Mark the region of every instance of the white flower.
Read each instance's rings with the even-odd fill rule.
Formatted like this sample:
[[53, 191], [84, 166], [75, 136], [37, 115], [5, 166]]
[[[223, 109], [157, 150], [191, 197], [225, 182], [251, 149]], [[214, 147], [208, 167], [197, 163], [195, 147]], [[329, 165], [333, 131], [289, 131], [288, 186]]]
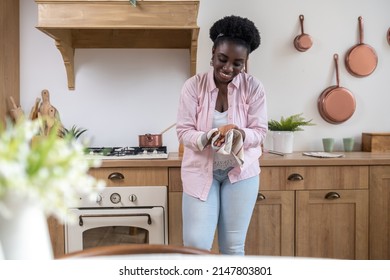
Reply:
[[80, 194], [94, 196], [105, 187], [105, 182], [97, 179], [88, 174], [89, 169], [100, 165], [101, 161], [87, 159], [84, 152], [85, 147], [74, 139], [60, 138], [54, 132], [46, 137], [42, 137], [37, 141], [32, 141], [39, 130], [39, 120], [32, 120], [21, 119], [15, 124], [8, 123], [5, 129], [0, 131], [0, 215], [10, 215], [9, 210], [2, 199], [9, 193], [23, 197], [35, 199], [41, 204], [47, 215], [53, 215], [61, 220], [66, 216], [67, 208], [78, 206]]

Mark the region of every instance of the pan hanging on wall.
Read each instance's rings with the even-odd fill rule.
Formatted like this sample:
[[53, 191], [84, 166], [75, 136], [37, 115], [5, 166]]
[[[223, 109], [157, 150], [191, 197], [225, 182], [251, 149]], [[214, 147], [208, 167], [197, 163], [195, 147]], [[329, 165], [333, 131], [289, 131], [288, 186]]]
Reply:
[[319, 112], [323, 119], [328, 122], [332, 124], [339, 124], [344, 122], [352, 116], [355, 111], [356, 105], [355, 99], [353, 95], [349, 90], [345, 88], [340, 86], [339, 78], [338, 61], [338, 54], [334, 54], [334, 57], [336, 72], [337, 85], [331, 86], [325, 89], [321, 94], [318, 99], [317, 103]]
[[376, 68], [378, 62], [378, 58], [375, 50], [371, 46], [364, 43], [363, 19], [360, 15], [358, 19], [359, 23], [359, 43], [348, 50], [345, 59], [346, 68], [351, 75], [358, 77], [365, 77], [373, 73]]
[[389, 46], [390, 44], [390, 27], [387, 32], [387, 39]]
[[303, 26], [304, 16], [302, 15], [299, 16], [301, 28], [301, 34], [295, 37], [294, 42], [294, 46], [298, 51], [303, 52], [304, 52], [311, 48], [312, 44], [313, 44], [311, 36], [305, 33], [304, 32], [304, 28]]

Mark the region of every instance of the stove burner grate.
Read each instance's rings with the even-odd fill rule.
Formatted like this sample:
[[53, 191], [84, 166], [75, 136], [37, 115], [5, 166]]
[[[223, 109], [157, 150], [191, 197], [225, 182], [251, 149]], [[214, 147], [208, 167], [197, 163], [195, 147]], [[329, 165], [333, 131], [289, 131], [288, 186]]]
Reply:
[[167, 149], [166, 145], [161, 147], [89, 147], [88, 150], [89, 154], [94, 155], [112, 156], [113, 157], [118, 156], [116, 157], [144, 154], [165, 154], [167, 153]]

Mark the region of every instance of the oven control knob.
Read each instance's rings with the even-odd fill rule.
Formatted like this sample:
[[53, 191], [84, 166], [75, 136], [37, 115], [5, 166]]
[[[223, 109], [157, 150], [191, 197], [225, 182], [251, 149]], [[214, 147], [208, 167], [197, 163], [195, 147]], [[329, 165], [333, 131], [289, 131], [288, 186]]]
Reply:
[[137, 200], [137, 196], [135, 194], [131, 194], [129, 197], [129, 199], [131, 202], [135, 202]]
[[99, 193], [96, 198], [96, 201], [99, 205], [102, 201], [102, 197]]
[[111, 202], [115, 204], [118, 204], [121, 200], [121, 196], [117, 193], [113, 193], [112, 195], [111, 193], [110, 200]]

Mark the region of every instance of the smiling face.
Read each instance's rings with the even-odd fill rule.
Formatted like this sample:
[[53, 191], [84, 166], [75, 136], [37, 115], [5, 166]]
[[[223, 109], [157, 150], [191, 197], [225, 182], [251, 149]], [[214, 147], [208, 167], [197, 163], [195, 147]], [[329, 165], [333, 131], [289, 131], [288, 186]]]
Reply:
[[241, 73], [244, 68], [246, 61], [248, 57], [248, 51], [246, 47], [240, 44], [233, 42], [225, 40], [219, 44], [213, 49], [212, 54], [212, 59], [214, 70], [214, 79], [217, 86], [222, 85], [226, 85], [233, 80], [234, 77]]

